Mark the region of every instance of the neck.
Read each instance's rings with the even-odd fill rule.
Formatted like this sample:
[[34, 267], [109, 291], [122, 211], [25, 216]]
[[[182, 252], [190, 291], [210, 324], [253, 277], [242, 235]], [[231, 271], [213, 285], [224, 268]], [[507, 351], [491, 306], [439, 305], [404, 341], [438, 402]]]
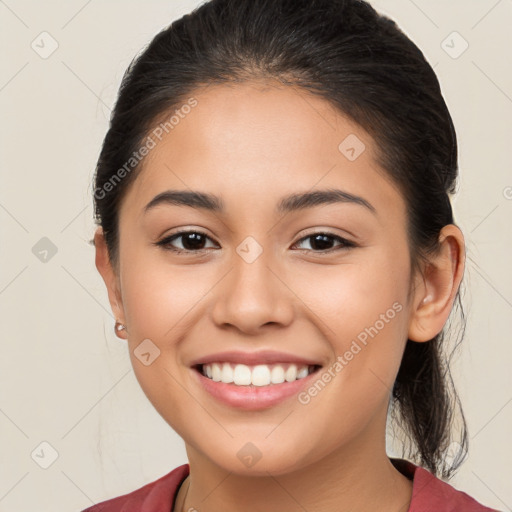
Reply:
[[412, 483], [393, 466], [386, 453], [384, 436], [373, 436], [374, 442], [369, 442], [373, 435], [368, 432], [358, 439], [352, 440], [349, 447], [344, 446], [320, 459], [295, 471], [275, 476], [249, 476], [232, 472], [213, 464], [211, 460], [187, 444], [190, 474], [181, 489], [183, 505], [175, 508], [177, 512], [192, 510], [234, 512], [254, 512], [271, 509], [283, 512], [296, 512], [300, 510], [314, 510], [318, 512], [361, 512], [374, 509], [383, 512], [408, 512], [412, 493]]

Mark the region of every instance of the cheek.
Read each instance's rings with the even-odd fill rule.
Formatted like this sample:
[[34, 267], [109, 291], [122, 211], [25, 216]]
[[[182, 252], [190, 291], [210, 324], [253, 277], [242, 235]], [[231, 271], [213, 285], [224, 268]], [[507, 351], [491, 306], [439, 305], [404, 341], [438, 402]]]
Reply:
[[[407, 299], [409, 266], [405, 249], [395, 252], [388, 247], [382, 246], [362, 251], [342, 265], [318, 267], [309, 274], [298, 274], [294, 279], [293, 288], [301, 291], [301, 297], [311, 313], [310, 318], [319, 327], [333, 352], [333, 359], [339, 358], [339, 364], [331, 370], [335, 376], [332, 380], [333, 388], [338, 388], [339, 401], [367, 403], [384, 399], [391, 389], [398, 370], [407, 337], [408, 319]], [[347, 389], [351, 390], [350, 395], [345, 394]]]
[[[391, 331], [389, 324], [394, 324], [393, 329], [401, 328], [406, 321], [406, 302], [409, 283], [408, 276], [409, 267], [406, 250], [395, 252], [387, 246], [376, 246], [361, 249], [335, 265], [317, 265], [311, 264], [294, 269], [286, 275], [286, 279], [307, 308], [302, 308], [303, 312], [310, 314], [311, 321], [321, 327], [327, 338], [337, 340], [336, 347], [342, 350], [348, 341], [378, 321], [384, 314], [384, 321], [388, 320], [385, 331]], [[382, 329], [383, 325], [380, 321], [377, 328]], [[403, 310], [399, 315], [397, 309]]]
[[129, 353], [134, 372], [142, 390], [154, 407], [168, 424], [181, 436], [183, 418], [187, 417], [187, 402], [184, 398], [183, 385], [187, 377], [185, 371], [177, 362], [179, 344], [193, 328], [194, 307], [209, 289], [204, 285], [195, 284], [189, 273], [177, 270], [168, 265], [146, 264], [142, 257], [138, 259], [132, 257], [129, 262], [125, 262], [124, 277], [122, 284], [123, 302], [129, 333], [128, 339]]
[[138, 338], [154, 338], [160, 340], [174, 340], [189, 328], [194, 314], [194, 310], [207, 295], [212, 285], [204, 267], [192, 265], [171, 266], [161, 255], [156, 257], [140, 254], [139, 257], [133, 257], [124, 264], [122, 285], [123, 303], [127, 322], [130, 328], [130, 334]]

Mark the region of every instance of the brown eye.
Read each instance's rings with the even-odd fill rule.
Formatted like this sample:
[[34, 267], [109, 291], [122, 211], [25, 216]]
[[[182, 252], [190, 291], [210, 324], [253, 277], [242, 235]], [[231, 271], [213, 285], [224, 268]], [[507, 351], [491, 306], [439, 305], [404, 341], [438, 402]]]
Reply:
[[[198, 231], [182, 231], [165, 238], [155, 244], [162, 247], [167, 250], [173, 251], [178, 253], [189, 252], [200, 252], [205, 250], [205, 245], [208, 240], [212, 240], [205, 234]], [[177, 247], [173, 245], [174, 242], [181, 239], [181, 247]]]
[[[341, 237], [333, 234], [327, 233], [315, 233], [307, 236], [301, 239], [298, 243], [305, 241], [310, 240], [310, 245], [311, 249], [306, 248], [305, 250], [312, 250], [315, 252], [325, 252], [356, 247], [356, 244]], [[337, 247], [331, 247], [337, 240], [341, 244]]]

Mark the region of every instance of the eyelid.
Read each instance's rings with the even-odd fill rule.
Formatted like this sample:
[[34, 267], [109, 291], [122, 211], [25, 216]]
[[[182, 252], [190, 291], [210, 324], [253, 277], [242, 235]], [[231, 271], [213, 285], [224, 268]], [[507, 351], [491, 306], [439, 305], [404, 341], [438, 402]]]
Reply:
[[320, 250], [322, 251], [316, 251], [305, 249], [300, 249], [302, 250], [312, 252], [319, 255], [323, 254], [327, 254], [339, 250], [348, 249], [358, 247], [357, 243], [345, 237], [332, 232], [326, 229], [321, 229], [303, 235], [294, 243], [292, 247], [305, 240], [318, 235], [324, 235], [328, 237], [336, 240], [342, 244], [341, 246], [334, 247], [330, 249]]
[[351, 242], [356, 243], [353, 239], [357, 238], [347, 231], [343, 232], [347, 234], [341, 234], [333, 231], [333, 228], [323, 227], [312, 228], [312, 231], [302, 231], [299, 238], [296, 240], [300, 240], [304, 238], [316, 235], [320, 235], [322, 234], [343, 239], [347, 241], [347, 242]]
[[201, 249], [194, 251], [185, 249], [175, 248], [176, 247], [167, 248], [166, 246], [170, 245], [170, 243], [179, 238], [188, 234], [192, 233], [201, 235], [218, 245], [213, 238], [203, 231], [199, 229], [185, 228], [175, 232], [164, 236], [157, 241], [152, 244], [158, 246], [159, 246], [166, 250], [177, 253], [200, 254], [208, 251], [208, 249]]

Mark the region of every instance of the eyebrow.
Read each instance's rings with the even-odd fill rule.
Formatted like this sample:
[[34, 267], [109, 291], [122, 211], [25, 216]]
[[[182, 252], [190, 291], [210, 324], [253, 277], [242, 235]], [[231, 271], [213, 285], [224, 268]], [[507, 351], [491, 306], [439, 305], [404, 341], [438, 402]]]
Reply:
[[[282, 214], [323, 205], [338, 203], [348, 203], [362, 206], [377, 215], [376, 210], [372, 204], [362, 197], [337, 189], [327, 189], [300, 193], [296, 193], [282, 198], [276, 206], [276, 212]], [[198, 191], [172, 190], [167, 190], [155, 196], [144, 208], [144, 213], [162, 204], [182, 206], [219, 213], [225, 212], [225, 204], [221, 198], [212, 194]]]

